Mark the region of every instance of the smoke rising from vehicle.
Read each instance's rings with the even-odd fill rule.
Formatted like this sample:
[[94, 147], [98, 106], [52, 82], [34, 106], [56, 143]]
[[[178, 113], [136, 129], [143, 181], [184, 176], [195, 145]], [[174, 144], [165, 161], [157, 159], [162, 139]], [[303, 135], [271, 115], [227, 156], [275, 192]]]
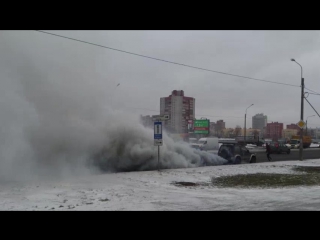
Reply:
[[[129, 115], [123, 112], [97, 105], [98, 102], [84, 103], [64, 89], [53, 88], [42, 79], [28, 80], [28, 84], [14, 80], [3, 78], [0, 91], [1, 109], [0, 120], [1, 124], [0, 147], [1, 160], [0, 171], [2, 177], [19, 179], [24, 177], [37, 176], [65, 175], [73, 173], [84, 173], [86, 168], [96, 167], [104, 171], [112, 172], [157, 169], [157, 148], [153, 144], [153, 129], [146, 128], [139, 123], [138, 116]], [[200, 165], [202, 156], [212, 165], [224, 164], [224, 160], [216, 156], [190, 148], [187, 143], [174, 141], [164, 133], [164, 145], [160, 147], [160, 168], [173, 168], [196, 167]], [[35, 86], [40, 83], [41, 88]]]
[[[139, 124], [139, 113], [133, 116], [118, 109], [112, 109], [110, 105], [114, 85], [105, 83], [94, 78], [88, 78], [78, 75], [66, 66], [58, 68], [53, 64], [54, 71], [45, 65], [36, 65], [26, 55], [16, 56], [12, 52], [7, 59], [0, 59], [0, 161], [0, 180], [24, 180], [44, 178], [58, 178], [103, 171], [108, 172], [145, 170], [157, 169], [157, 148], [153, 144], [153, 129], [148, 129]], [[224, 164], [225, 160], [217, 156], [192, 149], [185, 143], [175, 142], [164, 133], [164, 145], [160, 149], [160, 168], [173, 168], [196, 167], [200, 165], [201, 157], [205, 158], [209, 164], [214, 165]]]

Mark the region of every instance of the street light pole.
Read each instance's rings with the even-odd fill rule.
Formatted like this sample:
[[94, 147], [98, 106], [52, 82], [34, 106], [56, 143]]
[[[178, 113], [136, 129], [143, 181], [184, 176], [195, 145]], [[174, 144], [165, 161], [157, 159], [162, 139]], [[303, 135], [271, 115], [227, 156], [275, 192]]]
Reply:
[[306, 120], [306, 135], [308, 135], [308, 119], [309, 117], [313, 117], [316, 115], [310, 115], [312, 116], [308, 116]]
[[[301, 121], [303, 121], [304, 109], [304, 85], [303, 70], [302, 66], [294, 59], [291, 59], [291, 61], [293, 61], [297, 63], [301, 68], [301, 115]], [[303, 159], [303, 128], [301, 128], [300, 133], [300, 152], [299, 150], [300, 161], [304, 160]]]
[[251, 104], [250, 106], [246, 108], [245, 115], [244, 131], [244, 144], [246, 147], [246, 121], [247, 109], [254, 105], [255, 104]]

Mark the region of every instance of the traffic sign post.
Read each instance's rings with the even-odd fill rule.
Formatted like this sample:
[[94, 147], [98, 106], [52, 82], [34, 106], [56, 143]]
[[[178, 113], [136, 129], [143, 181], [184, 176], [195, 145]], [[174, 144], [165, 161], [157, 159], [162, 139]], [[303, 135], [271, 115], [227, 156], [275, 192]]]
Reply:
[[302, 120], [300, 120], [297, 124], [301, 129], [305, 127], [304, 126], [307, 124]]
[[162, 146], [163, 144], [162, 139], [154, 139], [154, 146]]
[[162, 141], [162, 122], [158, 121], [156, 122], [154, 122], [154, 139], [161, 139]]
[[154, 146], [158, 146], [158, 170], [159, 172], [159, 168], [160, 150], [160, 146], [164, 145], [163, 144], [162, 135], [162, 121], [170, 120], [169, 119], [169, 115], [155, 115], [157, 116], [153, 116], [154, 126]]
[[154, 145], [157, 146], [158, 146], [158, 172], [159, 170], [159, 166], [160, 150], [160, 145], [161, 147], [163, 143], [162, 138], [162, 123], [161, 121], [157, 121], [155, 122], [154, 123]]
[[[299, 151], [300, 161], [304, 160], [303, 159], [303, 128], [305, 127], [306, 123], [302, 120], [303, 116], [303, 110], [301, 112], [302, 116], [301, 114], [301, 119], [297, 124], [297, 125], [300, 129], [300, 138]], [[301, 109], [303, 109], [303, 101], [302, 100], [302, 105]]]

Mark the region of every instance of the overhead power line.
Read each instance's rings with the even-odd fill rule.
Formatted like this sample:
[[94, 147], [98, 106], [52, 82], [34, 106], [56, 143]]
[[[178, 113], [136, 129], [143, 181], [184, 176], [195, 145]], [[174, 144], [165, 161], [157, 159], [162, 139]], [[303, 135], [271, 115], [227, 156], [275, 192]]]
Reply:
[[315, 91], [305, 87], [305, 89], [306, 89], [313, 92], [314, 93], [310, 93], [308, 94], [320, 95], [320, 93], [319, 93]]
[[[197, 116], [202, 117], [208, 117], [223, 118], [242, 118], [244, 117], [230, 116], [215, 116], [203, 114], [196, 114]], [[129, 107], [126, 108], [129, 109], [137, 109], [142, 110], [155, 112], [159, 113], [161, 111], [157, 110], [149, 109], [145, 108]]]
[[[198, 118], [199, 117], [207, 117], [222, 118], [226, 119], [231, 118], [238, 118], [243, 119], [243, 116], [216, 116], [204, 114], [196, 114]], [[159, 113], [161, 111], [152, 109], [145, 108], [129, 107], [126, 108], [129, 109], [136, 109], [148, 111], [155, 112]], [[296, 123], [290, 122], [280, 122], [287, 125], [294, 124]], [[268, 121], [274, 122], [278, 122], [279, 120], [270, 120]], [[320, 124], [316, 124], [308, 123], [308, 125], [318, 125]], [[253, 117], [253, 115], [246, 115], [249, 117]]]
[[309, 104], [317, 114], [320, 118], [320, 115], [319, 114], [309, 101], [308, 102], [307, 98], [304, 98]]
[[232, 116], [214, 116], [210, 115], [196, 114], [197, 116], [202, 117], [207, 117], [222, 118], [244, 118], [242, 117], [238, 116], [240, 117]]
[[182, 66], [196, 69], [206, 71], [212, 72], [220, 74], [226, 75], [243, 78], [258, 81], [276, 84], [289, 86], [294, 87], [301, 87], [297, 85], [296, 85], [278, 82], [273, 81], [265, 80], [249, 77], [234, 74], [218, 71], [203, 68], [189, 65], [171, 61], [166, 60], [148, 56], [131, 52], [118, 49], [105, 46], [98, 44], [93, 43], [77, 39], [64, 36], [39, 30], [35, 30], [35, 31], [63, 38], [88, 44], [108, 49], [137, 56], [155, 60], [165, 62]]

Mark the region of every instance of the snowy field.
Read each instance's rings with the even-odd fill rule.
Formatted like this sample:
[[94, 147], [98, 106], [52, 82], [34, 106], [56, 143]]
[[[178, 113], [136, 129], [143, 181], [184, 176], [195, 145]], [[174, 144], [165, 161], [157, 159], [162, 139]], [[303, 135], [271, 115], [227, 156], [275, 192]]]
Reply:
[[[0, 210], [25, 210], [29, 211], [36, 210], [62, 211], [67, 210], [92, 210], [121, 211], [128, 210], [133, 211], [137, 210], [158, 211], [182, 211], [189, 210], [193, 211], [234, 210], [262, 210], [266, 211], [281, 210], [320, 210], [320, 186], [308, 187], [261, 189], [217, 188], [211, 184], [210, 177], [252, 173], [293, 173], [291, 169], [294, 166], [320, 166], [320, 159], [316, 160], [276, 162], [255, 164], [231, 165], [176, 169], [152, 171], [98, 174], [72, 178], [59, 181], [49, 181], [21, 183], [15, 182], [2, 182], [0, 186]], [[195, 187], [176, 186], [172, 182], [181, 182], [208, 183], [209, 184]]]

